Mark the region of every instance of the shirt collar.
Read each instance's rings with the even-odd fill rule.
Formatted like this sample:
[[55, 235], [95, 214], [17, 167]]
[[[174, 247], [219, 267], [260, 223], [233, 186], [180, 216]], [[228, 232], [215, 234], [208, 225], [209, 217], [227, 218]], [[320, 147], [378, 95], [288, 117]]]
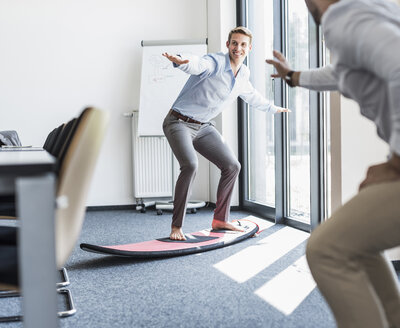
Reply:
[[[233, 73], [233, 72], [230, 62], [229, 52], [225, 54], [225, 60], [226, 58], [225, 65], [225, 69], [226, 73], [228, 71], [232, 71], [232, 75]], [[236, 76], [237, 77], [242, 74], [242, 70], [243, 62], [242, 65], [240, 67]]]
[[229, 52], [225, 54], [225, 60], [226, 58], [225, 65], [225, 71], [229, 71], [229, 70], [233, 71], [232, 70], [230, 62]]

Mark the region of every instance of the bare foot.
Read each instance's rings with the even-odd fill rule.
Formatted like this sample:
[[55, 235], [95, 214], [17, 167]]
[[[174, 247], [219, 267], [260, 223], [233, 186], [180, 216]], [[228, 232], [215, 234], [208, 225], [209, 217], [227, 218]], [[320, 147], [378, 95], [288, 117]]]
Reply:
[[182, 241], [186, 240], [186, 239], [181, 228], [182, 227], [177, 227], [172, 225], [171, 227], [171, 231], [170, 238], [172, 240], [182, 240]]
[[239, 231], [241, 232], [245, 231], [244, 229], [239, 226], [233, 225], [232, 223], [228, 222], [221, 221], [213, 219], [212, 224], [212, 229], [219, 230], [223, 230], [223, 229], [235, 231]]

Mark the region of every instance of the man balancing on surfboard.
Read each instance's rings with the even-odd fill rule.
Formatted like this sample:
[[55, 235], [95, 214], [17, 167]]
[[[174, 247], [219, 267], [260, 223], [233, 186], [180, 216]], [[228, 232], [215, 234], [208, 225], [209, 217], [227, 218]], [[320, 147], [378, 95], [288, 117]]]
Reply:
[[180, 54], [173, 55], [166, 53], [162, 54], [171, 61], [175, 67], [191, 75], [172, 106], [163, 123], [163, 129], [169, 143], [180, 165], [180, 174], [176, 183], [170, 239], [175, 240], [186, 240], [182, 227], [189, 197], [198, 166], [196, 151], [213, 163], [222, 171], [217, 191], [217, 201], [211, 228], [239, 231], [243, 230], [229, 222], [230, 202], [235, 182], [240, 171], [241, 165], [216, 128], [211, 120], [219, 114], [229, 104], [240, 97], [254, 108], [274, 114], [290, 110], [273, 105], [254, 88], [249, 80], [250, 71], [243, 63], [252, 47], [252, 34], [246, 27], [237, 27], [230, 31], [226, 45], [229, 53], [211, 53], [202, 57]]

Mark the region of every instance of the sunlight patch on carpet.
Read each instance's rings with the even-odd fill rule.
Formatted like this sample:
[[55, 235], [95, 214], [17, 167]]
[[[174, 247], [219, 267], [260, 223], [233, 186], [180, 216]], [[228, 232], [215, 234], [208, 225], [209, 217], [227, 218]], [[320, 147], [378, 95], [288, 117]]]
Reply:
[[250, 246], [235, 254], [215, 264], [214, 267], [238, 283], [243, 283], [255, 276], [295, 248], [309, 237], [308, 233], [289, 227], [284, 227], [278, 231], [258, 241], [256, 245]]

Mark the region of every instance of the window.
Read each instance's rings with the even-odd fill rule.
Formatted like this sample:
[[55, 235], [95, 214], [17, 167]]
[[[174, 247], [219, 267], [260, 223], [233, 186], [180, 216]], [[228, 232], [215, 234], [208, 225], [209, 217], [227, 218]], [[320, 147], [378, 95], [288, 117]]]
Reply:
[[[275, 149], [274, 116], [264, 112], [256, 110], [250, 107], [248, 115], [248, 137], [247, 141], [248, 153], [248, 196], [250, 201], [275, 208]], [[270, 77], [273, 72], [273, 68], [269, 65], [263, 65], [261, 70], [259, 64], [264, 63], [265, 59], [271, 55], [273, 48], [273, 5], [272, 1], [257, 1], [251, 0], [248, 4], [253, 19], [249, 20], [249, 27], [255, 37], [253, 39], [253, 48], [257, 51], [251, 51], [249, 59], [249, 66], [251, 73], [251, 79], [254, 87], [264, 95], [270, 101], [274, 102], [274, 96], [273, 92], [274, 82]]]
[[255, 110], [241, 101], [239, 105], [240, 136], [242, 169], [241, 182], [241, 206], [272, 219], [307, 230], [317, 225], [324, 215], [324, 187], [327, 181], [324, 168], [327, 155], [325, 151], [326, 122], [323, 110], [326, 98], [302, 88], [291, 88], [279, 79], [271, 79], [273, 67], [265, 63], [265, 58], [271, 58], [273, 48], [284, 53], [293, 69], [302, 70], [317, 66], [322, 59], [318, 31], [308, 12], [304, 1], [292, 0], [238, 0], [238, 13], [239, 25], [247, 25], [253, 33], [253, 48], [249, 55], [247, 64], [251, 72], [251, 80], [255, 88], [275, 104], [292, 109], [291, 113], [273, 115]]
[[[288, 174], [288, 214], [291, 218], [310, 224], [310, 128], [309, 124], [310, 120], [310, 96], [308, 90], [301, 88], [286, 88], [287, 94], [287, 107], [293, 111], [288, 116], [288, 153], [289, 153], [287, 166]], [[297, 70], [305, 70], [309, 68], [310, 59], [309, 56], [309, 28], [308, 11], [304, 1], [292, 0], [287, 0], [287, 21], [286, 28], [288, 32], [286, 42], [286, 57], [291, 66]]]

